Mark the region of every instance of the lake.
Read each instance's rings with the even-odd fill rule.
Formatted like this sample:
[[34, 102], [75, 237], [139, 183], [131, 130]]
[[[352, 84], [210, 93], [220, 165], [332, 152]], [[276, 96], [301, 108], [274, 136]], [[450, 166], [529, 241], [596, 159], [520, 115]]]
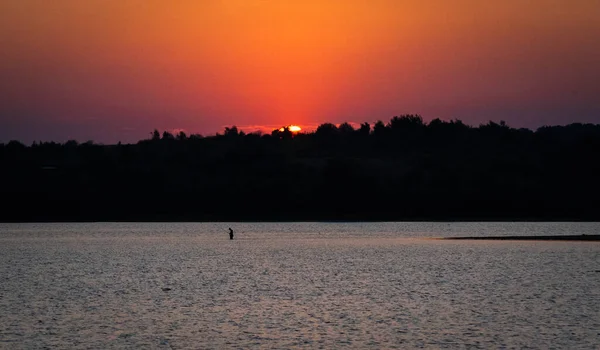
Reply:
[[[148, 349], [263, 348], [365, 348], [574, 349], [598, 349], [600, 345], [600, 242], [515, 241], [459, 241], [432, 239], [442, 237], [471, 236], [599, 234], [600, 223], [100, 223], [78, 224], [0, 224], [0, 349], [70, 348], [75, 349], [144, 348]], [[228, 228], [235, 230], [235, 240], [228, 239]]]

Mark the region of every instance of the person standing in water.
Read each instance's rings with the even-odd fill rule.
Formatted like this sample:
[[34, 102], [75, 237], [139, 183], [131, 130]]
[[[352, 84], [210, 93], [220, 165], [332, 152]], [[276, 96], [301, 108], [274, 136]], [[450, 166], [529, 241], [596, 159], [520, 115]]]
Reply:
[[230, 227], [229, 229], [229, 234], [230, 240], [233, 240], [234, 236], [234, 233], [232, 229]]

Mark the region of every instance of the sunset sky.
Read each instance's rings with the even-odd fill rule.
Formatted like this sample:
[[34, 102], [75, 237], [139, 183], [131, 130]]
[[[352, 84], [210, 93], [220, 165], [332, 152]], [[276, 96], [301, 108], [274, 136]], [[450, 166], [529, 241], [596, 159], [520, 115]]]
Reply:
[[582, 122], [600, 123], [600, 0], [591, 0], [207, 0], [0, 0], [0, 143], [15, 139], [29, 144], [34, 140], [92, 140], [103, 143], [132, 142], [148, 137], [153, 129], [176, 130], [211, 135], [233, 124], [246, 131], [273, 129], [293, 123], [307, 129], [324, 122], [372, 122], [407, 113], [420, 113], [425, 120], [458, 118], [471, 125], [502, 120], [516, 127], [536, 128], [543, 125]]

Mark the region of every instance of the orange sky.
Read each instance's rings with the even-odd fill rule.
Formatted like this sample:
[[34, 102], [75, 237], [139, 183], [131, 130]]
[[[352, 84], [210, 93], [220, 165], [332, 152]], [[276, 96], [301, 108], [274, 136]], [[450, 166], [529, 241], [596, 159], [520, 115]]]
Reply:
[[544, 124], [563, 124], [576, 121], [600, 123], [600, 44], [600, 0], [518, 0], [492, 1], [470, 0], [105, 0], [3, 0], [0, 5], [0, 92], [5, 100], [0, 106], [0, 143], [15, 138], [29, 142], [34, 139], [93, 139], [100, 142], [137, 141], [155, 128], [212, 134], [229, 124], [251, 129], [261, 126], [276, 127], [289, 124], [312, 125], [324, 122], [370, 122], [405, 113], [421, 113], [426, 120], [459, 118], [472, 125], [491, 120], [507, 120], [510, 125], [535, 128]]

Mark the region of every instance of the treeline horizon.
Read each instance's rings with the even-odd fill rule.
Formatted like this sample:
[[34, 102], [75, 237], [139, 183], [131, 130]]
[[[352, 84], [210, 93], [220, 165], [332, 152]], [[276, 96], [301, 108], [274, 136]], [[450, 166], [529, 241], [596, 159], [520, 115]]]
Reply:
[[315, 131], [294, 133], [286, 127], [267, 133], [245, 133], [234, 126], [226, 127], [223, 132], [208, 136], [154, 130], [148, 138], [132, 144], [103, 145], [92, 142], [34, 142], [29, 147], [17, 141], [0, 144], [2, 195], [7, 208], [0, 213], [0, 221], [307, 221], [347, 220], [352, 221], [392, 220], [600, 220], [600, 165], [596, 159], [600, 153], [600, 125], [575, 123], [563, 126], [543, 126], [534, 131], [524, 128], [512, 128], [503, 121], [471, 126], [459, 120], [445, 121], [435, 119], [426, 124], [420, 115], [400, 115], [387, 122], [363, 123], [356, 128], [349, 124], [322, 123]]
[[[502, 120], [497, 122], [490, 120], [486, 123], [475, 126], [465, 123], [460, 119], [456, 118], [449, 120], [443, 120], [439, 118], [434, 118], [428, 123], [424, 121], [421, 115], [417, 114], [405, 114], [392, 117], [390, 121], [386, 123], [381, 120], [376, 121], [375, 123], [365, 122], [359, 124], [355, 122], [343, 122], [338, 124], [327, 122], [321, 124], [313, 130], [302, 130], [298, 132], [290, 132], [292, 135], [303, 134], [314, 134], [320, 129], [337, 129], [341, 132], [348, 131], [356, 131], [374, 133], [375, 129], [384, 130], [387, 128], [392, 128], [393, 121], [397, 122], [409, 118], [415, 118], [425, 127], [437, 127], [446, 124], [463, 126], [470, 129], [476, 129], [497, 126], [508, 127], [509, 129], [535, 133], [539, 131], [543, 131], [549, 128], [586, 127], [599, 127], [600, 124], [575, 122], [563, 125], [543, 125], [534, 130], [526, 127], [516, 128], [510, 127], [506, 121]], [[217, 137], [222, 136], [231, 132], [239, 134], [241, 136], [251, 135], [256, 136], [264, 136], [268, 135], [275, 136], [283, 131], [288, 132], [290, 127], [283, 125], [279, 128], [276, 128], [268, 133], [261, 130], [247, 131], [240, 130], [237, 125], [233, 125], [224, 127], [223, 131], [212, 134], [204, 134], [197, 132], [193, 132], [189, 133], [182, 129], [171, 129], [180, 131], [159, 130], [155, 129], [149, 133], [149, 137], [145, 139], [141, 139], [135, 142], [126, 142], [118, 141], [115, 143], [110, 143], [98, 142], [92, 139], [83, 141], [71, 138], [66, 141], [62, 142], [54, 140], [33, 140], [29, 146], [27, 143], [17, 139], [11, 139], [7, 142], [0, 142], [0, 147], [10, 144], [27, 147], [33, 147], [45, 144], [64, 145], [96, 145], [103, 146], [132, 145], [152, 139], [154, 140], [163, 138], [180, 140], [187, 139], [195, 139]]]

